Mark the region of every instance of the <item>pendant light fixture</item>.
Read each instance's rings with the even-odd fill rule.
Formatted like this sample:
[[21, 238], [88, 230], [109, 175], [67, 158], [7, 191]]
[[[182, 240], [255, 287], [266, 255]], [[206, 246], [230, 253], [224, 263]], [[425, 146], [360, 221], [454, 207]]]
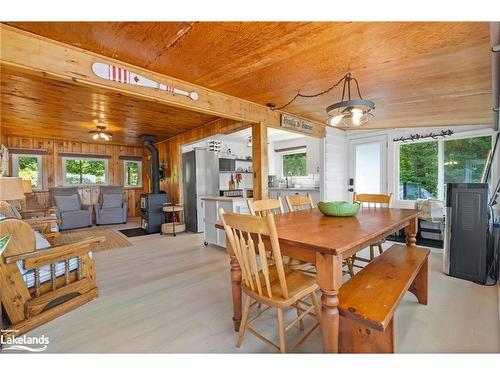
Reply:
[[[268, 103], [267, 106], [273, 110], [281, 110], [287, 107], [291, 104], [298, 98], [313, 98], [325, 95], [341, 84], [343, 83], [342, 96], [340, 101], [331, 105], [326, 108], [326, 113], [328, 117], [326, 123], [332, 127], [350, 128], [357, 127], [365, 124], [374, 117], [372, 112], [375, 108], [375, 104], [373, 101], [364, 99], [362, 97], [357, 79], [353, 77], [351, 73], [347, 73], [338, 81], [330, 87], [325, 90], [318, 93], [306, 95], [299, 92], [287, 103], [280, 107], [276, 107], [274, 103]], [[354, 88], [358, 98], [350, 96]], [[353, 86], [351, 87], [352, 82], [354, 82]]]
[[[341, 101], [333, 104], [326, 108], [326, 113], [328, 117], [327, 124], [331, 126], [346, 127], [348, 128], [357, 127], [367, 123], [374, 116], [371, 112], [375, 107], [375, 103], [369, 100], [363, 99], [360, 91], [358, 81], [352, 77], [351, 73], [348, 73], [343, 79], [343, 88]], [[351, 98], [351, 83], [354, 82], [359, 99]]]
[[93, 140], [103, 140], [108, 141], [112, 140], [112, 136], [111, 133], [105, 131], [106, 127], [104, 126], [100, 126], [98, 125], [94, 131], [90, 131], [89, 133]]

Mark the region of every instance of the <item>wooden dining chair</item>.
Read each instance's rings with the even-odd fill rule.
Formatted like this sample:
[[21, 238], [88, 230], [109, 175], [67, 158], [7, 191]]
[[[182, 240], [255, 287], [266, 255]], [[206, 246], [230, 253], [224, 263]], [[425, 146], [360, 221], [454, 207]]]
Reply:
[[299, 196], [285, 196], [285, 198], [288, 208], [290, 212], [303, 210], [310, 209], [314, 208], [314, 206], [312, 198], [310, 194], [308, 194], [304, 196], [297, 195]]
[[[258, 200], [250, 201], [252, 200], [247, 200], [248, 207], [252, 215], [263, 217], [270, 213], [276, 214], [280, 214], [284, 213], [283, 205], [280, 196], [276, 199], [268, 199]], [[291, 268], [295, 268], [305, 270], [302, 266], [307, 264], [307, 263], [287, 257], [285, 261], [286, 265]], [[272, 260], [272, 253], [271, 258]]]
[[247, 204], [251, 214], [253, 215], [262, 217], [267, 215], [268, 213], [279, 214], [284, 213], [282, 202], [280, 196], [276, 199], [249, 200], [247, 200]]
[[[245, 334], [248, 331], [264, 342], [272, 346], [283, 353], [287, 353], [286, 334], [295, 324], [299, 323], [299, 328], [303, 331], [303, 319], [310, 314], [315, 320], [311, 329], [305, 333], [299, 341], [292, 347], [291, 352], [297, 350], [320, 324], [320, 309], [316, 294], [318, 288], [315, 277], [298, 270], [292, 270], [284, 265], [279, 243], [273, 214], [269, 213], [263, 217], [231, 213], [225, 213], [220, 207], [219, 214], [229, 242], [233, 250], [242, 271], [242, 290], [245, 295], [245, 299], [238, 339], [236, 346], [240, 347]], [[252, 328], [251, 324], [271, 308], [275, 308], [277, 313], [279, 340], [279, 346]], [[285, 326], [284, 315], [284, 310], [295, 307], [298, 316]], [[268, 306], [259, 311], [251, 319], [249, 315], [252, 308], [260, 304]], [[269, 264], [267, 254], [269, 250], [273, 255], [273, 264]], [[264, 235], [266, 239], [267, 249], [263, 239]]]
[[[382, 207], [390, 208], [392, 201], [392, 193], [388, 194], [358, 194], [354, 191], [353, 198], [353, 202], [359, 202], [362, 210], [366, 209], [368, 210], [372, 209], [376, 209]], [[363, 268], [359, 265], [356, 265], [355, 261], [360, 261], [365, 263], [369, 263], [375, 258], [374, 249], [376, 247], [378, 247], [379, 255], [383, 252], [382, 244], [386, 241], [384, 237], [375, 243], [370, 245], [370, 259], [360, 257], [355, 254], [351, 259], [352, 266], [354, 267]]]

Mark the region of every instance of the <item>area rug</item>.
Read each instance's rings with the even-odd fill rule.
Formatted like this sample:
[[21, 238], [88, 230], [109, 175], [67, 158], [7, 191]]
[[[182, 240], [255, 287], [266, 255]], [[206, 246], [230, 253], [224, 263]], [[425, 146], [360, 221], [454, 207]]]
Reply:
[[132, 228], [120, 230], [119, 231], [128, 237], [135, 237], [142, 236], [150, 234], [154, 234], [152, 233], [148, 233], [143, 229], [139, 227], [135, 228]]
[[95, 252], [100, 251], [111, 250], [111, 249], [128, 247], [132, 246], [132, 243], [128, 241], [126, 237], [118, 231], [110, 228], [93, 227], [95, 228], [85, 228], [61, 232], [61, 236], [58, 240], [57, 244], [59, 245], [76, 242], [91, 237], [102, 236], [107, 239], [102, 243], [91, 244], [90, 249]]

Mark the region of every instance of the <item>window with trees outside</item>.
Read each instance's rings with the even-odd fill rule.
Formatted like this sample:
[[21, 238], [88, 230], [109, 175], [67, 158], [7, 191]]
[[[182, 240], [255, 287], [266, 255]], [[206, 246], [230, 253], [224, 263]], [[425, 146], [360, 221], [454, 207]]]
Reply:
[[63, 158], [63, 173], [64, 185], [103, 185], [107, 184], [108, 166], [108, 159], [76, 158]]
[[399, 200], [411, 200], [431, 198], [443, 199], [446, 183], [475, 183], [480, 181], [492, 144], [491, 136], [456, 139], [420, 142], [408, 144], [400, 144], [399, 149]]
[[32, 189], [42, 189], [42, 159], [41, 155], [27, 155], [13, 154], [13, 169], [14, 175], [20, 177], [25, 180], [30, 180], [32, 185]]
[[142, 173], [141, 168], [142, 164], [141, 161], [133, 160], [123, 160], [124, 178], [124, 187], [142, 187]]
[[282, 155], [282, 166], [283, 176], [285, 177], [290, 175], [295, 176], [307, 176], [307, 154], [304, 150], [304, 152], [295, 153]]

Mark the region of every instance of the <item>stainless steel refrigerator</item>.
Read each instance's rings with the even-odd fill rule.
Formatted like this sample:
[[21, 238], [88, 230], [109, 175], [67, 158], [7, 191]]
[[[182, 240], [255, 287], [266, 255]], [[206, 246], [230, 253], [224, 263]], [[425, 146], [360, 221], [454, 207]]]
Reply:
[[182, 154], [182, 165], [183, 185], [185, 214], [186, 230], [193, 232], [204, 232], [203, 208], [201, 198], [205, 196], [219, 196], [219, 165], [217, 153], [201, 149], [195, 149], [192, 151]]

